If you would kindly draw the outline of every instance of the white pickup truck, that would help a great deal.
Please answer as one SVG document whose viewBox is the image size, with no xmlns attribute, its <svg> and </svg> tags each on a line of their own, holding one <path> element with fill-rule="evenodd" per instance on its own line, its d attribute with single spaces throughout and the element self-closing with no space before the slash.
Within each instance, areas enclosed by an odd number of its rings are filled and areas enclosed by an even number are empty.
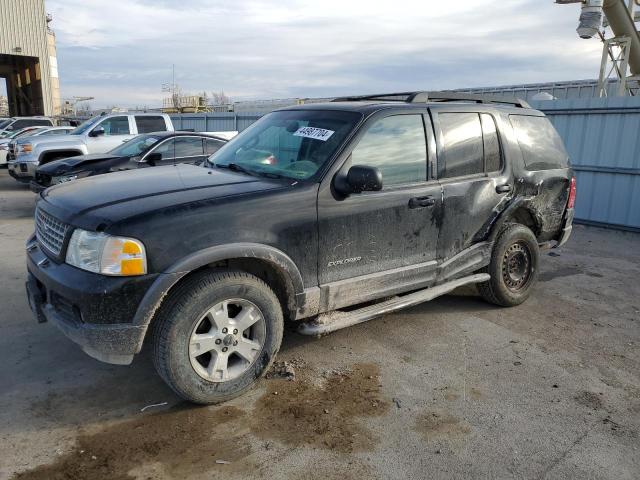
<svg viewBox="0 0 640 480">
<path fill-rule="evenodd" d="M 163 131 L 175 131 L 169 115 L 156 113 L 151 114 L 141 113 L 130 114 L 126 113 L 114 113 L 91 118 L 63 137 L 42 137 L 26 138 L 15 144 L 15 159 L 8 163 L 9 174 L 17 180 L 23 182 L 29 182 L 34 177 L 36 168 L 40 165 L 62 158 L 95 153 L 104 153 L 139 134 Z"/>
</svg>

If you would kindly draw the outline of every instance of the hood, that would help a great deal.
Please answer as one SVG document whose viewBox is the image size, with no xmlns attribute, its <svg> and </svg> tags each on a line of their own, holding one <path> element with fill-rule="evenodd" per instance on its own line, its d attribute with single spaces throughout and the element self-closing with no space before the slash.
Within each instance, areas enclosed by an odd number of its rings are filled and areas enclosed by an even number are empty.
<svg viewBox="0 0 640 480">
<path fill-rule="evenodd" d="M 43 207 L 61 220 L 83 228 L 96 229 L 98 225 L 105 227 L 113 223 L 147 213 L 188 204 L 200 204 L 240 195 L 267 190 L 283 188 L 286 184 L 279 180 L 250 176 L 246 174 L 226 170 L 212 169 L 185 164 L 172 166 L 145 168 L 95 176 L 53 186 L 41 194 Z"/>
<path fill-rule="evenodd" d="M 53 176 L 61 175 L 69 172 L 74 169 L 82 167 L 95 162 L 119 158 L 117 155 L 111 155 L 107 153 L 103 153 L 99 154 L 95 154 L 81 155 L 53 161 L 39 167 L 38 172 Z"/>
<path fill-rule="evenodd" d="M 65 144 L 76 145 L 85 143 L 84 141 L 84 137 L 80 135 L 72 135 L 68 134 L 66 135 L 34 136 L 30 136 L 24 137 L 17 139 L 18 143 L 27 143 L 32 144 L 34 148 L 38 145 L 41 145 L 49 143 L 54 143 L 57 145 Z"/>
</svg>

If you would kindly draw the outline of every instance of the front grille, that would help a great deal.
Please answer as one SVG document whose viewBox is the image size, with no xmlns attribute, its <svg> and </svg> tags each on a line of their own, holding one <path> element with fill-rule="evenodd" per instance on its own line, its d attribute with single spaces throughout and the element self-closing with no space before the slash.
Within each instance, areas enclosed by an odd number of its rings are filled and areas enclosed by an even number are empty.
<svg viewBox="0 0 640 480">
<path fill-rule="evenodd" d="M 36 236 L 39 244 L 52 254 L 56 256 L 60 255 L 68 228 L 68 225 L 58 220 L 52 216 L 38 208 L 36 209 L 35 222 Z"/>
<path fill-rule="evenodd" d="M 19 164 L 20 171 L 23 172 L 27 172 L 27 165 L 24 163 L 20 163 L 22 164 Z"/>
</svg>

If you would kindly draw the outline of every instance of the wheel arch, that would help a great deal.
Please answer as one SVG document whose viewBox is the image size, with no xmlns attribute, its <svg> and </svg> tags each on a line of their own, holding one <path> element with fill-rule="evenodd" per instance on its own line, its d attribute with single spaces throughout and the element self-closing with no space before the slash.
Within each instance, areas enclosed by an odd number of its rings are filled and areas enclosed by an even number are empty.
<svg viewBox="0 0 640 480">
<path fill-rule="evenodd" d="M 541 230 L 541 220 L 533 208 L 523 200 L 521 199 L 510 204 L 494 223 L 489 236 L 489 240 L 493 242 L 497 237 L 503 226 L 507 223 L 519 223 L 529 228 L 537 238 L 540 234 Z"/>
<path fill-rule="evenodd" d="M 267 245 L 248 243 L 243 243 L 212 247 L 193 253 L 175 263 L 159 276 L 144 296 L 138 308 L 133 321 L 134 324 L 148 326 L 157 312 L 163 305 L 173 290 L 187 278 L 207 269 L 216 270 L 216 269 L 241 270 L 254 275 L 266 282 L 275 292 L 282 305 L 285 318 L 295 318 L 298 307 L 297 302 L 300 295 L 304 293 L 304 286 L 301 274 L 292 259 L 283 252 L 273 247 Z"/>
<path fill-rule="evenodd" d="M 51 161 L 52 157 L 56 159 L 70 157 L 81 155 L 84 153 L 80 150 L 76 149 L 68 149 L 64 149 L 54 150 L 48 150 L 40 154 L 39 160 L 38 161 L 39 165 L 43 165 Z M 66 155 L 62 157 L 61 155 Z"/>
</svg>

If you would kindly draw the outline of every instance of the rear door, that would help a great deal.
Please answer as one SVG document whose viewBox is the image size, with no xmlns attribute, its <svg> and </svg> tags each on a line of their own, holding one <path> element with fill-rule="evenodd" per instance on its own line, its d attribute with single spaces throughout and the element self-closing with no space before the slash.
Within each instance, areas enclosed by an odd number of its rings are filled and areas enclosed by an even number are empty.
<svg viewBox="0 0 640 480">
<path fill-rule="evenodd" d="M 318 202 L 319 234 L 319 283 L 326 291 L 327 304 L 320 307 L 325 310 L 361 302 L 408 289 L 420 283 L 426 287 L 433 279 L 438 233 L 438 213 L 441 206 L 441 189 L 439 183 L 428 176 L 428 160 L 435 152 L 429 119 L 421 110 L 404 110 L 393 113 L 382 113 L 370 119 L 362 128 L 342 158 L 339 174 L 345 174 L 352 165 L 376 166 L 382 172 L 383 190 L 350 195 L 345 198 L 335 193 L 332 185 L 335 175 L 329 175 L 321 185 Z"/>
<path fill-rule="evenodd" d="M 500 211 L 506 206 L 513 188 L 513 179 L 510 167 L 505 165 L 498 125 L 502 120 L 500 116 L 491 112 L 465 111 L 463 107 L 450 107 L 446 109 L 432 108 L 438 153 L 438 177 L 443 188 L 444 212 L 438 245 L 438 259 L 445 260 L 463 251 L 485 237 L 489 226 Z"/>
</svg>

